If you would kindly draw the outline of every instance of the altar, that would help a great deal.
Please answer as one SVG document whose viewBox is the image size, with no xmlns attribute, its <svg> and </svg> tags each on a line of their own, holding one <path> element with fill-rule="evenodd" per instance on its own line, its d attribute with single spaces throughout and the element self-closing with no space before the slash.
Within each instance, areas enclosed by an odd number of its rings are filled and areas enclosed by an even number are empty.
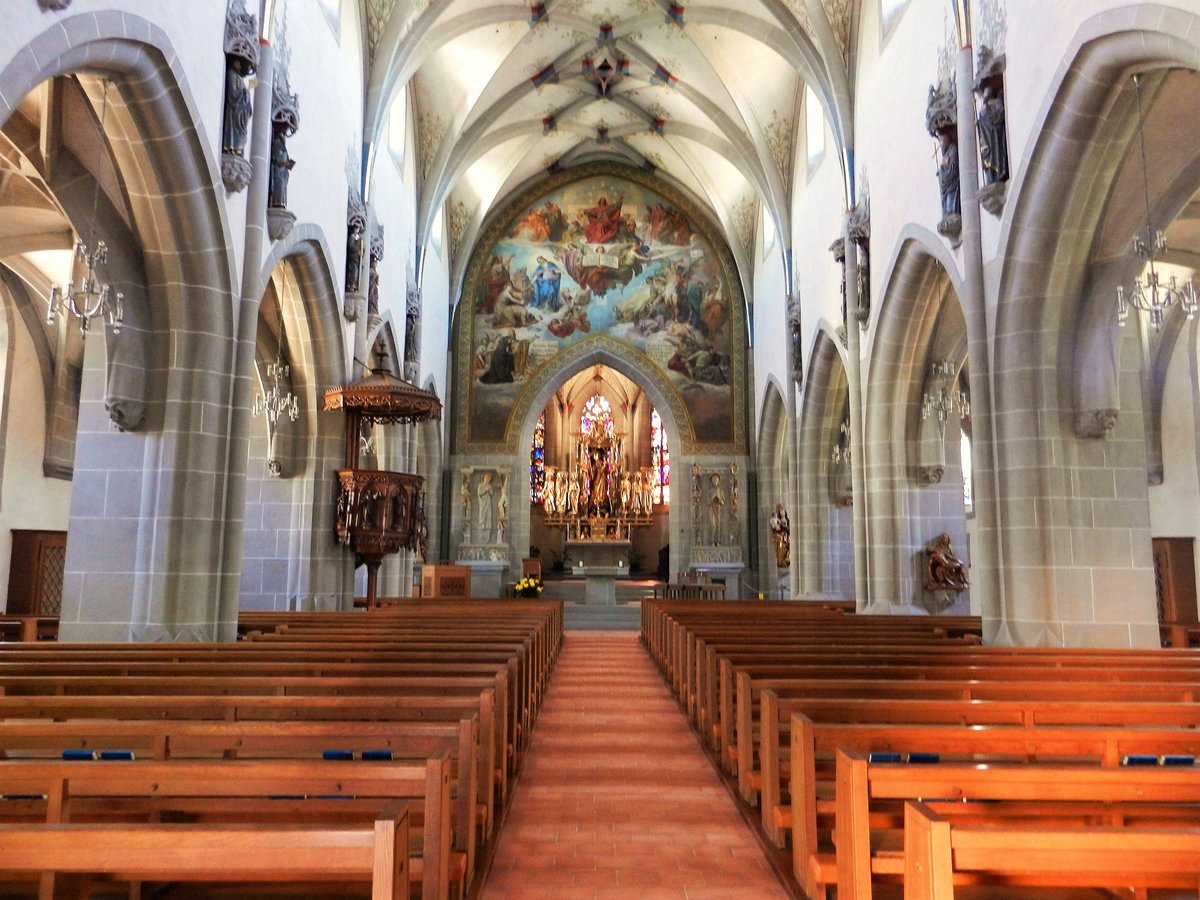
<svg viewBox="0 0 1200 900">
<path fill-rule="evenodd" d="M 628 577 L 631 542 L 627 539 L 585 539 L 566 541 L 567 559 L 571 566 L 572 575 L 585 578 L 585 603 L 589 605 L 615 605 L 615 582 L 617 578 Z"/>
</svg>

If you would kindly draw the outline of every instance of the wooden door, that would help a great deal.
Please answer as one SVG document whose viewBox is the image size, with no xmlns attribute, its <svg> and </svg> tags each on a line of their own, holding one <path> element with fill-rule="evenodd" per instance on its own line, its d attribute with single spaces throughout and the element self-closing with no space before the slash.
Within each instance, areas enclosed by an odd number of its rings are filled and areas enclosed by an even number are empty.
<svg viewBox="0 0 1200 900">
<path fill-rule="evenodd" d="M 1160 538 L 1153 538 L 1153 558 L 1159 617 L 1159 622 L 1194 623 L 1198 621 L 1196 576 L 1193 538 Z"/>
<path fill-rule="evenodd" d="M 14 614 L 56 616 L 60 613 L 65 563 L 66 531 L 13 530 L 9 582 L 6 612 Z"/>
</svg>

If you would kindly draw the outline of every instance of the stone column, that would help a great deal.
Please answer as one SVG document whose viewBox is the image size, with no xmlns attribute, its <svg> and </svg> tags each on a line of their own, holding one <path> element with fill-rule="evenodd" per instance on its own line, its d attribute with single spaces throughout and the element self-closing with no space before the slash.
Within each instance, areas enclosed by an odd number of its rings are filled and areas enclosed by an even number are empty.
<svg viewBox="0 0 1200 900">
<path fill-rule="evenodd" d="M 847 310 L 847 363 L 846 372 L 849 390 L 851 428 L 850 437 L 852 483 L 854 496 L 853 509 L 854 573 L 856 606 L 860 611 L 870 605 L 867 545 L 867 515 L 868 499 L 866 495 L 863 444 L 863 424 L 865 420 L 861 384 L 860 326 L 858 315 L 860 304 L 857 275 L 858 261 L 858 248 L 851 236 L 851 220 L 848 212 L 843 219 L 843 237 L 845 248 L 845 291 Z M 853 165 L 852 155 L 848 165 Z"/>
</svg>

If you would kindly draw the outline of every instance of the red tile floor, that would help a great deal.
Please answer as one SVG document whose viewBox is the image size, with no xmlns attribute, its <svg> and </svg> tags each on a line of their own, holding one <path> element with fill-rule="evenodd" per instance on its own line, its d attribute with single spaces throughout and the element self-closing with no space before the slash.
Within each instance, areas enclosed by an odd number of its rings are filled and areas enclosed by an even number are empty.
<svg viewBox="0 0 1200 900">
<path fill-rule="evenodd" d="M 634 632 L 570 632 L 556 667 L 480 900 L 517 900 L 613 898 L 624 900 L 767 900 L 787 897 L 719 779 Z"/>
</svg>

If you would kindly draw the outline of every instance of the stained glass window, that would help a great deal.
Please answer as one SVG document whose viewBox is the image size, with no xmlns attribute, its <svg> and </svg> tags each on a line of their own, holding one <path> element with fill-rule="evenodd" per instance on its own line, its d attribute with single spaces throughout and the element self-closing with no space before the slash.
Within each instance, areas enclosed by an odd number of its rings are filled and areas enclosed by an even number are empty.
<svg viewBox="0 0 1200 900">
<path fill-rule="evenodd" d="M 656 409 L 651 409 L 651 445 L 652 465 L 655 475 L 655 483 L 653 489 L 653 503 L 670 505 L 670 457 L 666 430 Z"/>
<path fill-rule="evenodd" d="M 531 503 L 536 504 L 542 503 L 545 484 L 545 466 L 544 462 L 545 442 L 545 416 L 543 412 L 538 418 L 531 441 L 530 456 L 530 497 Z"/>
<path fill-rule="evenodd" d="M 615 427 L 612 417 L 611 408 L 607 399 L 599 394 L 595 394 L 585 403 L 580 420 L 580 432 L 586 437 L 601 432 L 610 437 L 615 437 Z"/>
</svg>

